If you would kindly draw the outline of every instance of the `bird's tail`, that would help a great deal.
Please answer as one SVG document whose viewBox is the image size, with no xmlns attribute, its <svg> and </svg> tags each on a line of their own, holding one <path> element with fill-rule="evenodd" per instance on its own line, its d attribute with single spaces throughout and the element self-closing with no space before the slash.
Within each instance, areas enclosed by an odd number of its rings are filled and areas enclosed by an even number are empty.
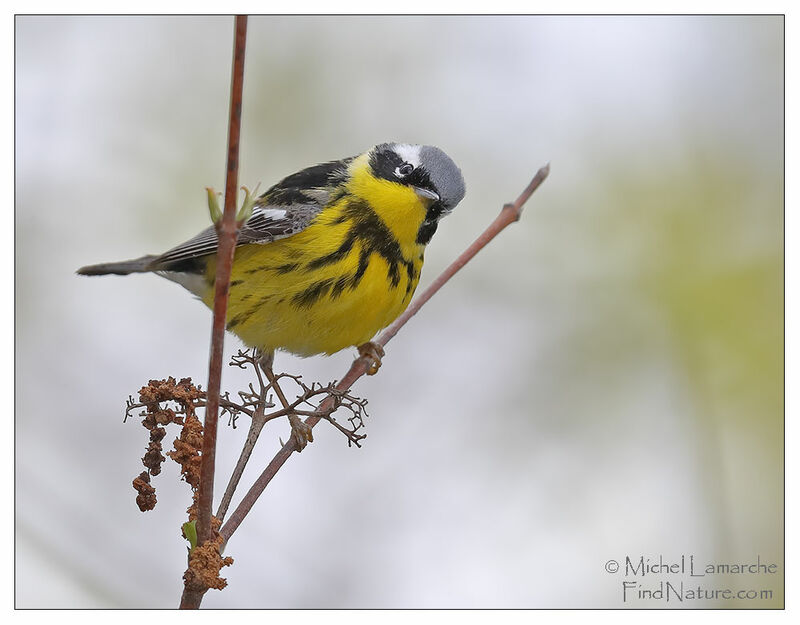
<svg viewBox="0 0 800 625">
<path fill-rule="evenodd" d="M 97 264 L 83 267 L 77 270 L 77 274 L 90 276 L 114 274 L 115 275 L 127 275 L 133 273 L 140 273 L 153 271 L 152 262 L 157 257 L 153 255 L 148 255 L 137 259 L 115 262 Z"/>
</svg>

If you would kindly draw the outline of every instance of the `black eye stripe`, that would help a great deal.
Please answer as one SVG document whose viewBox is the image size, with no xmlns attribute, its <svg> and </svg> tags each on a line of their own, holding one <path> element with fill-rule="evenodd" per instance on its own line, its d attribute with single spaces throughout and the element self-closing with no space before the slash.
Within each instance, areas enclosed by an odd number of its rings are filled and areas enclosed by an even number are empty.
<svg viewBox="0 0 800 625">
<path fill-rule="evenodd" d="M 396 180 L 396 169 L 403 165 L 404 161 L 400 156 L 390 149 L 381 149 L 373 151 L 370 157 L 370 165 L 375 175 L 378 177 L 390 180 Z"/>
</svg>

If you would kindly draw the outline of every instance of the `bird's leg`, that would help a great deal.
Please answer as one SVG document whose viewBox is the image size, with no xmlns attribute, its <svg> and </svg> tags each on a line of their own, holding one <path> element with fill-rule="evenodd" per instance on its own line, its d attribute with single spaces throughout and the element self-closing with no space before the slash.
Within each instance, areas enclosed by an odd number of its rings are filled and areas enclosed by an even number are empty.
<svg viewBox="0 0 800 625">
<path fill-rule="evenodd" d="M 290 405 L 278 383 L 272 367 L 274 360 L 274 351 L 262 352 L 258 362 L 260 367 L 264 372 L 282 405 L 288 412 L 288 417 L 291 428 L 292 438 L 295 442 L 299 451 L 303 450 L 308 442 L 313 442 L 312 428 L 301 419 L 298 415 L 291 411 Z"/>
<path fill-rule="evenodd" d="M 369 368 L 366 375 L 375 375 L 381 366 L 382 362 L 382 358 L 385 354 L 383 346 L 376 342 L 371 341 L 361 345 L 357 348 L 361 358 L 365 358 L 370 361 Z"/>
</svg>

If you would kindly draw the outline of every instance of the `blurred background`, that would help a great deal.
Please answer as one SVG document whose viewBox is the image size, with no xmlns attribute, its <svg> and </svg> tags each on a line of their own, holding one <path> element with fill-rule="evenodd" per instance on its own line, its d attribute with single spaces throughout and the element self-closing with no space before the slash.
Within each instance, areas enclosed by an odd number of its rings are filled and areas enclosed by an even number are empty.
<svg viewBox="0 0 800 625">
<path fill-rule="evenodd" d="M 518 194 L 541 165 L 551 162 L 551 176 L 528 203 L 523 217 L 460 272 L 390 344 L 379 376 L 358 381 L 354 392 L 370 400 L 364 448 L 349 448 L 341 434 L 322 422 L 309 449 L 291 458 L 228 545 L 227 589 L 207 593 L 204 607 L 358 608 L 489 607 L 779 607 L 783 605 L 783 19 L 779 17 L 593 17 L 254 17 L 249 22 L 240 182 L 265 187 L 310 164 L 360 153 L 375 143 L 392 140 L 440 145 L 461 167 L 468 185 L 467 198 L 441 225 L 426 254 L 423 288 Z M 187 546 L 179 531 L 191 496 L 171 461 L 154 481 L 160 502 L 152 513 L 139 513 L 130 481 L 139 473 L 148 433 L 134 419 L 122 424 L 126 398 L 152 378 L 190 376 L 205 387 L 211 314 L 178 286 L 153 276 L 82 278 L 73 273 L 81 265 L 163 251 L 209 225 L 203 187 L 223 188 L 233 22 L 229 17 L 27 17 L 16 17 L 16 603 L 18 607 L 175 607 L 180 597 Z M 679 562 L 682 556 L 701 570 L 709 563 L 777 563 L 777 573 L 694 578 L 679 574 L 625 575 L 625 561 Z M 303 360 L 279 353 L 275 367 L 324 382 L 343 376 L 356 350 Z M 668 581 L 677 587 L 757 591 L 749 599 L 649 600 L 638 594 Z M 220 428 L 217 494 L 221 495 L 248 428 Z M 283 421 L 266 427 L 243 483 L 251 483 L 289 432 Z M 225 368 L 223 389 L 246 388 L 247 375 Z M 623 597 L 623 582 L 638 584 Z M 240 345 L 228 336 L 228 353 Z"/>
</svg>

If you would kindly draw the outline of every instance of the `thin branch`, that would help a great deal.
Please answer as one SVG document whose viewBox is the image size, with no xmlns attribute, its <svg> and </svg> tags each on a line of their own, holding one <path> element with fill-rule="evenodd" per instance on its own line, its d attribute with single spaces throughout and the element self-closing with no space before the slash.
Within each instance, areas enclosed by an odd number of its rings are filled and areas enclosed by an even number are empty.
<svg viewBox="0 0 800 625">
<path fill-rule="evenodd" d="M 225 326 L 230 278 L 238 229 L 235 204 L 238 178 L 239 145 L 247 21 L 247 16 L 235 16 L 235 36 L 228 137 L 227 170 L 224 213 L 222 219 L 216 224 L 219 242 L 215 280 L 215 291 L 206 411 L 203 435 L 203 449 L 201 459 L 201 481 L 198 493 L 197 526 L 198 545 L 213 539 L 212 518 L 213 490 L 215 467 L 215 458 Z M 181 608 L 198 608 L 204 593 L 185 589 L 181 602 Z"/>
<path fill-rule="evenodd" d="M 348 420 L 354 428 L 350 429 L 338 423 L 329 413 L 321 415 L 348 438 L 348 444 L 360 445 L 359 441 L 366 436 L 357 434 L 357 430 L 363 426 L 363 416 L 366 416 L 366 401 L 335 391 L 332 384 L 324 386 L 313 382 L 311 388 L 303 383 L 300 376 L 283 373 L 272 376 L 272 381 L 265 385 L 260 364 L 259 352 L 255 350 L 240 351 L 232 358 L 231 365 L 244 368 L 248 365 L 253 369 L 257 377 L 259 389 L 257 392 L 250 384 L 251 392 L 239 392 L 243 404 L 222 401 L 222 407 L 232 415 L 243 413 L 251 417 L 251 423 L 238 460 L 235 466 L 215 516 L 220 523 L 224 520 L 231 502 L 256 443 L 265 424 L 273 419 L 291 414 L 300 417 L 317 415 L 316 407 L 310 400 L 319 396 L 337 395 L 339 400 L 334 408 L 342 407 L 351 412 L 352 416 Z M 278 389 L 277 383 L 280 378 L 290 378 L 302 391 L 291 403 L 283 397 L 284 407 L 267 413 L 267 408 L 273 408 L 275 404 L 268 401 L 269 389 Z M 138 406 L 129 401 L 129 410 Z M 298 409 L 305 404 L 311 408 L 307 410 Z M 246 409 L 247 405 L 255 406 L 254 410 Z M 195 406 L 203 406 L 203 402 L 197 402 Z"/>
<path fill-rule="evenodd" d="M 260 434 L 267 421 L 265 414 L 265 408 L 267 404 L 266 393 L 266 389 L 264 389 L 258 407 L 251 418 L 251 423 L 239 459 L 236 464 L 217 511 L 216 516 L 220 521 L 224 519 L 233 496 Z"/>
<path fill-rule="evenodd" d="M 243 405 L 233 404 L 228 407 L 230 414 L 234 415 L 238 412 L 243 412 L 251 417 L 251 423 L 241 452 L 215 515 L 220 522 L 224 519 L 234 494 L 263 427 L 272 416 L 266 414 L 266 409 L 275 406 L 268 401 L 269 385 L 264 384 L 258 357 L 259 352 L 255 350 L 239 350 L 237 355 L 233 356 L 230 365 L 245 369 L 249 365 L 255 372 L 259 387 L 257 393 L 250 383 L 251 393 L 238 392 L 244 403 L 255 405 L 255 410 L 247 410 Z"/>
<path fill-rule="evenodd" d="M 199 491 L 197 528 L 199 544 L 212 538 L 211 517 L 215 460 L 215 452 L 222 362 L 230 277 L 237 233 L 235 200 L 238 178 L 238 160 L 247 16 L 236 16 L 235 48 L 233 65 L 228 140 L 227 173 L 224 211 L 222 219 L 217 223 L 219 242 L 216 271 L 211 350 L 201 471 L 201 483 Z"/>
<path fill-rule="evenodd" d="M 547 177 L 549 173 L 549 164 L 540 168 L 530 183 L 514 203 L 504 205 L 499 215 L 475 241 L 419 296 L 415 299 L 404 313 L 388 328 L 379 336 L 376 342 L 385 346 L 420 308 L 457 272 L 484 247 L 506 227 L 520 218 L 524 204 Z M 274 476 L 297 448 L 295 441 L 291 439 L 278 452 L 247 493 L 219 532 L 227 542 L 239 526 Z M 372 363 L 370 357 L 360 357 L 354 361 L 347 373 L 335 387 L 335 392 L 346 393 L 355 382 L 368 371 Z M 319 421 L 335 409 L 337 398 L 335 393 L 330 395 L 322 402 L 314 413 L 306 419 L 305 423 L 313 428 Z"/>
</svg>

